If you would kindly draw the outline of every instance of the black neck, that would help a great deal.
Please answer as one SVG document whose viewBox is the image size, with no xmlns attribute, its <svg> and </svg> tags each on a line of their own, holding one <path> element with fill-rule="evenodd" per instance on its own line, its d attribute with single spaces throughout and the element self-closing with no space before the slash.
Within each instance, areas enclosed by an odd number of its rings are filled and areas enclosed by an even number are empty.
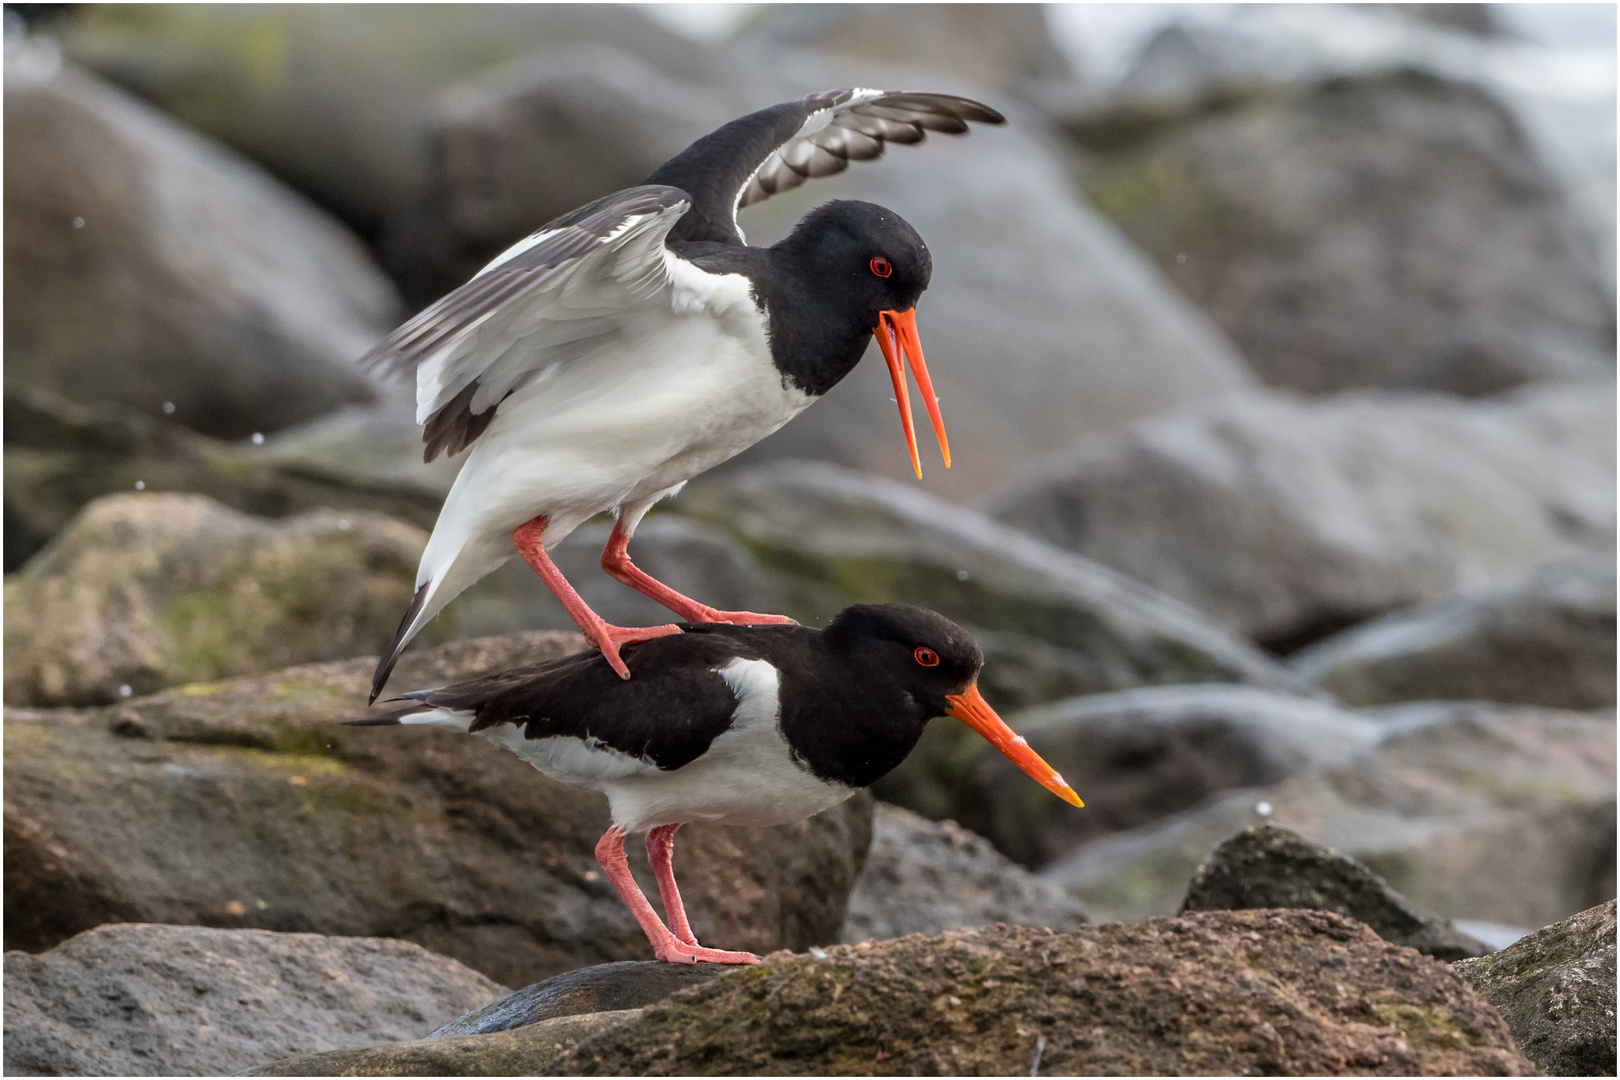
<svg viewBox="0 0 1620 1080">
<path fill-rule="evenodd" d="M 850 666 L 846 663 L 824 665 L 815 669 L 821 677 L 811 678 L 795 673 L 803 668 L 784 671 L 781 692 L 782 708 L 781 729 L 798 760 L 819 778 L 854 787 L 867 787 L 900 765 L 916 746 L 929 719 L 914 698 L 885 679 L 863 677 L 858 666 Z M 825 681 L 828 672 L 836 672 L 836 681 Z M 823 640 L 816 643 L 817 648 L 831 647 Z"/>
</svg>

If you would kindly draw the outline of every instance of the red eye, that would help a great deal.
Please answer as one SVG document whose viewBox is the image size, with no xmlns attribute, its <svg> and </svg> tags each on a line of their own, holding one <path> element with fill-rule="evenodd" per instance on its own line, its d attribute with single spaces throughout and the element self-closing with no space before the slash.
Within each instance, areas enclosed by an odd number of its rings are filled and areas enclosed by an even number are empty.
<svg viewBox="0 0 1620 1080">
<path fill-rule="evenodd" d="M 935 651 L 926 647 L 918 647 L 914 653 L 914 658 L 919 665 L 927 667 L 934 667 L 939 665 L 941 659 Z"/>
<path fill-rule="evenodd" d="M 871 259 L 869 265 L 873 274 L 882 278 L 887 278 L 891 276 L 893 269 L 891 263 L 885 258 L 880 255 Z"/>
</svg>

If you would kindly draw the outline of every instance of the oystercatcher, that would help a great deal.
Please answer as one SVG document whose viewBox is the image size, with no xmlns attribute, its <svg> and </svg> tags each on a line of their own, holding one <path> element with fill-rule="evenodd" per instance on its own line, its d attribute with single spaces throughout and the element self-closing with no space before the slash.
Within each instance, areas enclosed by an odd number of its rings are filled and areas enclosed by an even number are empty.
<svg viewBox="0 0 1620 1080">
<path fill-rule="evenodd" d="M 630 675 L 617 646 L 679 632 L 673 624 L 638 629 L 610 626 L 586 605 L 546 554 L 582 522 L 605 510 L 618 516 L 601 561 L 605 571 L 692 622 L 789 623 L 780 616 L 716 610 L 683 596 L 634 567 L 625 548 L 650 505 L 774 431 L 834 386 L 860 359 L 872 334 L 889 365 L 912 462 L 921 476 L 902 359 L 910 363 L 948 466 L 948 443 L 916 330 L 914 309 L 931 276 L 931 257 L 921 237 L 894 212 L 869 203 L 837 200 L 811 211 L 785 240 L 769 248 L 749 247 L 736 222 L 736 210 L 883 152 L 886 142 L 919 143 L 928 131 L 962 134 L 970 121 L 1001 124 L 1005 118 L 985 105 L 948 95 L 854 89 L 825 92 L 749 114 L 716 130 L 656 170 L 645 185 L 617 192 L 552 221 L 496 258 L 470 281 L 398 328 L 361 360 L 369 368 L 414 373 L 427 460 L 473 447 L 444 505 L 420 565 L 414 600 L 377 668 L 371 698 L 375 702 L 405 644 L 455 596 L 519 552 L 623 679 Z"/>
<path fill-rule="evenodd" d="M 968 632 L 934 612 L 902 604 L 846 607 L 823 631 L 792 625 L 681 624 L 682 635 L 626 645 L 621 657 L 636 677 L 623 682 L 602 652 L 587 652 L 398 697 L 412 703 L 379 717 L 349 722 L 358 725 L 423 724 L 482 735 L 558 781 L 603 792 L 609 801 L 613 824 L 596 847 L 597 859 L 649 938 L 658 960 L 677 962 L 754 963 L 754 954 L 703 948 L 692 936 L 672 870 L 673 834 L 687 821 L 766 826 L 801 820 L 836 805 L 898 766 L 914 748 L 930 718 L 948 714 L 968 724 L 1035 780 L 1077 807 L 1084 805 L 1074 791 L 996 715 L 975 686 L 984 656 Z M 642 829 L 669 924 L 661 921 L 628 871 L 623 840 Z"/>
</svg>

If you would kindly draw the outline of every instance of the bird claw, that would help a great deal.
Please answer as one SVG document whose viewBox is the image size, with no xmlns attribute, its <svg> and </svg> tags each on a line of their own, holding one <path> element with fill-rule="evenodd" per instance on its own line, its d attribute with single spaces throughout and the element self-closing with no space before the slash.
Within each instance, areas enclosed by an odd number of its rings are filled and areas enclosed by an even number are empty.
<svg viewBox="0 0 1620 1080">
<path fill-rule="evenodd" d="M 748 952 L 718 950 L 672 940 L 655 948 L 655 956 L 658 961 L 690 965 L 702 962 L 735 965 L 751 965 L 761 963 L 761 958 L 755 954 Z"/>
<path fill-rule="evenodd" d="M 637 628 L 616 627 L 604 623 L 593 628 L 593 632 L 587 635 L 592 645 L 600 650 L 613 670 L 624 680 L 630 679 L 630 672 L 619 654 L 619 646 L 655 639 L 681 633 L 680 628 L 673 623 L 653 627 Z"/>
<path fill-rule="evenodd" d="M 798 625 L 797 621 L 785 616 L 741 611 L 723 611 L 705 607 L 700 613 L 701 617 L 689 620 L 693 622 L 705 622 L 747 626 L 758 625 Z"/>
</svg>

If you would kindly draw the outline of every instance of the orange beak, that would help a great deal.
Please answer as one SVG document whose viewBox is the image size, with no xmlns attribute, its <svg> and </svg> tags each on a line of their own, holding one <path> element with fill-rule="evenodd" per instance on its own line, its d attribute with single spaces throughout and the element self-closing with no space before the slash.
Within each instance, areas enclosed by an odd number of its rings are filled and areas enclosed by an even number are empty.
<svg viewBox="0 0 1620 1080">
<path fill-rule="evenodd" d="M 1026 741 L 1011 730 L 984 699 L 974 683 L 961 695 L 947 695 L 948 714 L 970 726 L 1023 771 L 1043 786 L 1076 807 L 1083 807 L 1084 803 L 1060 775 L 1027 745 Z"/>
<path fill-rule="evenodd" d="M 918 478 L 922 476 L 907 385 L 901 363 L 901 355 L 904 354 L 916 379 L 942 452 L 946 469 L 951 466 L 951 455 L 937 399 L 926 366 L 915 322 L 915 309 L 904 311 L 885 310 L 879 313 L 879 324 L 873 332 L 888 365 L 912 462 Z"/>
</svg>

